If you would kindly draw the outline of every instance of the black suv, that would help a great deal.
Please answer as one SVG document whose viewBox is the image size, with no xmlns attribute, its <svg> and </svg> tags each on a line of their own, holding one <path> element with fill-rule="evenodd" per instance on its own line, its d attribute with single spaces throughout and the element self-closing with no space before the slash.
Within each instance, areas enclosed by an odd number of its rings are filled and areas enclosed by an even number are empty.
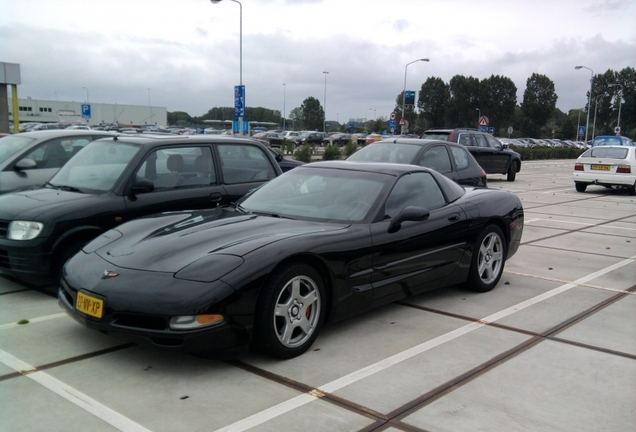
<svg viewBox="0 0 636 432">
<path fill-rule="evenodd" d="M 91 142 L 68 161 L 43 188 L 0 195 L 0 273 L 40 286 L 56 283 L 63 264 L 93 238 L 122 223 L 141 216 L 159 212 L 209 208 L 235 201 L 251 190 L 281 174 L 281 169 L 268 149 L 262 144 L 252 139 L 207 135 L 178 136 L 170 135 L 121 135 Z"/>
<path fill-rule="evenodd" d="M 421 137 L 425 139 L 434 139 L 455 142 L 459 143 L 467 147 L 470 152 L 487 174 L 507 174 L 507 181 L 514 181 L 521 168 L 521 157 L 519 153 L 513 151 L 493 137 L 487 133 L 472 129 L 432 129 L 424 132 Z"/>
</svg>

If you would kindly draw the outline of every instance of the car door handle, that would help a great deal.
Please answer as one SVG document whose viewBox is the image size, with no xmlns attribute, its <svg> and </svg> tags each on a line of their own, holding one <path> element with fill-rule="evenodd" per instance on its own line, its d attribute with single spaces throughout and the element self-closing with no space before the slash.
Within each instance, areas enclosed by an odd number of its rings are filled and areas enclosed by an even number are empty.
<svg viewBox="0 0 636 432">
<path fill-rule="evenodd" d="M 454 214 L 448 217 L 448 221 L 453 222 L 459 221 L 460 219 L 460 215 L 458 214 Z"/>
<path fill-rule="evenodd" d="M 216 192 L 210 194 L 210 200 L 213 202 L 217 202 L 221 201 L 222 197 L 222 196 L 220 193 Z"/>
</svg>

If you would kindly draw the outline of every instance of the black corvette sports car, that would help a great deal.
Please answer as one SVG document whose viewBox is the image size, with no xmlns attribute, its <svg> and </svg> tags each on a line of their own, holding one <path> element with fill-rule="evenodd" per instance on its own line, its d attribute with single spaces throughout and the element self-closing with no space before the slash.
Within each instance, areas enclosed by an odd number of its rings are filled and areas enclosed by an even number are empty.
<svg viewBox="0 0 636 432">
<path fill-rule="evenodd" d="M 505 261 L 518 250 L 523 230 L 524 212 L 518 196 L 506 191 L 462 187 L 433 170 L 406 164 L 364 164 L 342 161 L 309 163 L 288 172 L 250 193 L 233 206 L 214 209 L 165 213 L 134 220 L 108 231 L 84 247 L 65 265 L 58 295 L 60 305 L 71 317 L 91 328 L 129 340 L 193 352 L 220 351 L 250 346 L 283 359 L 298 356 L 310 348 L 324 323 L 335 321 L 418 292 L 463 283 L 469 288 L 481 292 L 493 289 L 502 275 Z"/>
</svg>

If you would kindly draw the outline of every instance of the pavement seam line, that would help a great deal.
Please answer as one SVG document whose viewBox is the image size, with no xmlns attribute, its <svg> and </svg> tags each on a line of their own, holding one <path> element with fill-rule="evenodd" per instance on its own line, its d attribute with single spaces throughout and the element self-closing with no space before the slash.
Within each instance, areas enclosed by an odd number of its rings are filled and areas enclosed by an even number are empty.
<svg viewBox="0 0 636 432">
<path fill-rule="evenodd" d="M 598 271 L 594 272 L 575 281 L 571 282 L 485 317 L 476 322 L 470 323 L 389 357 L 316 388 L 321 392 L 330 394 L 342 388 L 382 371 L 429 350 L 520 311 L 571 289 L 624 266 L 633 263 L 636 259 L 635 255 Z M 307 393 L 304 393 L 217 430 L 214 432 L 241 432 L 252 428 L 313 401 L 320 399 Z"/>
<path fill-rule="evenodd" d="M 44 372 L 38 370 L 33 366 L 17 358 L 3 350 L 0 350 L 0 362 L 9 367 L 19 372 L 24 376 L 32 380 L 65 399 L 121 431 L 130 432 L 151 432 L 150 430 L 133 421 L 122 414 L 102 404 L 85 394 L 65 383 Z"/>
</svg>

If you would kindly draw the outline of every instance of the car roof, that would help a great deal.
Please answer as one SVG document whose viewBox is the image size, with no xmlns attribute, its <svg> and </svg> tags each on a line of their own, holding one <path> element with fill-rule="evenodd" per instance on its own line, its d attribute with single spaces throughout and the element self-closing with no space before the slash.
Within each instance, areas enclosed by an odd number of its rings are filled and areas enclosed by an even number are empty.
<svg viewBox="0 0 636 432">
<path fill-rule="evenodd" d="M 428 146 L 436 144 L 451 145 L 455 145 L 455 143 L 440 140 L 436 139 L 416 138 L 409 138 L 394 137 L 382 139 L 368 145 L 375 145 L 384 143 L 405 144 L 424 146 Z"/>
<path fill-rule="evenodd" d="M 169 144 L 193 144 L 191 145 L 202 144 L 218 143 L 227 144 L 234 144 L 247 143 L 265 146 L 257 140 L 247 136 L 242 137 L 238 136 L 217 135 L 211 134 L 187 135 L 161 134 L 141 134 L 137 135 L 119 134 L 112 139 L 115 141 L 133 143 L 144 146 L 151 146 Z M 101 141 L 106 141 L 110 138 L 98 140 Z"/>
<path fill-rule="evenodd" d="M 44 130 L 21 132 L 18 134 L 13 134 L 16 136 L 26 136 L 32 138 L 40 139 L 47 138 L 53 138 L 61 136 L 70 136 L 79 135 L 84 136 L 88 134 L 100 135 L 109 136 L 115 136 L 117 133 L 112 132 L 97 130 L 91 130 L 73 129 L 69 130 L 65 129 L 47 129 L 49 130 Z"/>
</svg>

